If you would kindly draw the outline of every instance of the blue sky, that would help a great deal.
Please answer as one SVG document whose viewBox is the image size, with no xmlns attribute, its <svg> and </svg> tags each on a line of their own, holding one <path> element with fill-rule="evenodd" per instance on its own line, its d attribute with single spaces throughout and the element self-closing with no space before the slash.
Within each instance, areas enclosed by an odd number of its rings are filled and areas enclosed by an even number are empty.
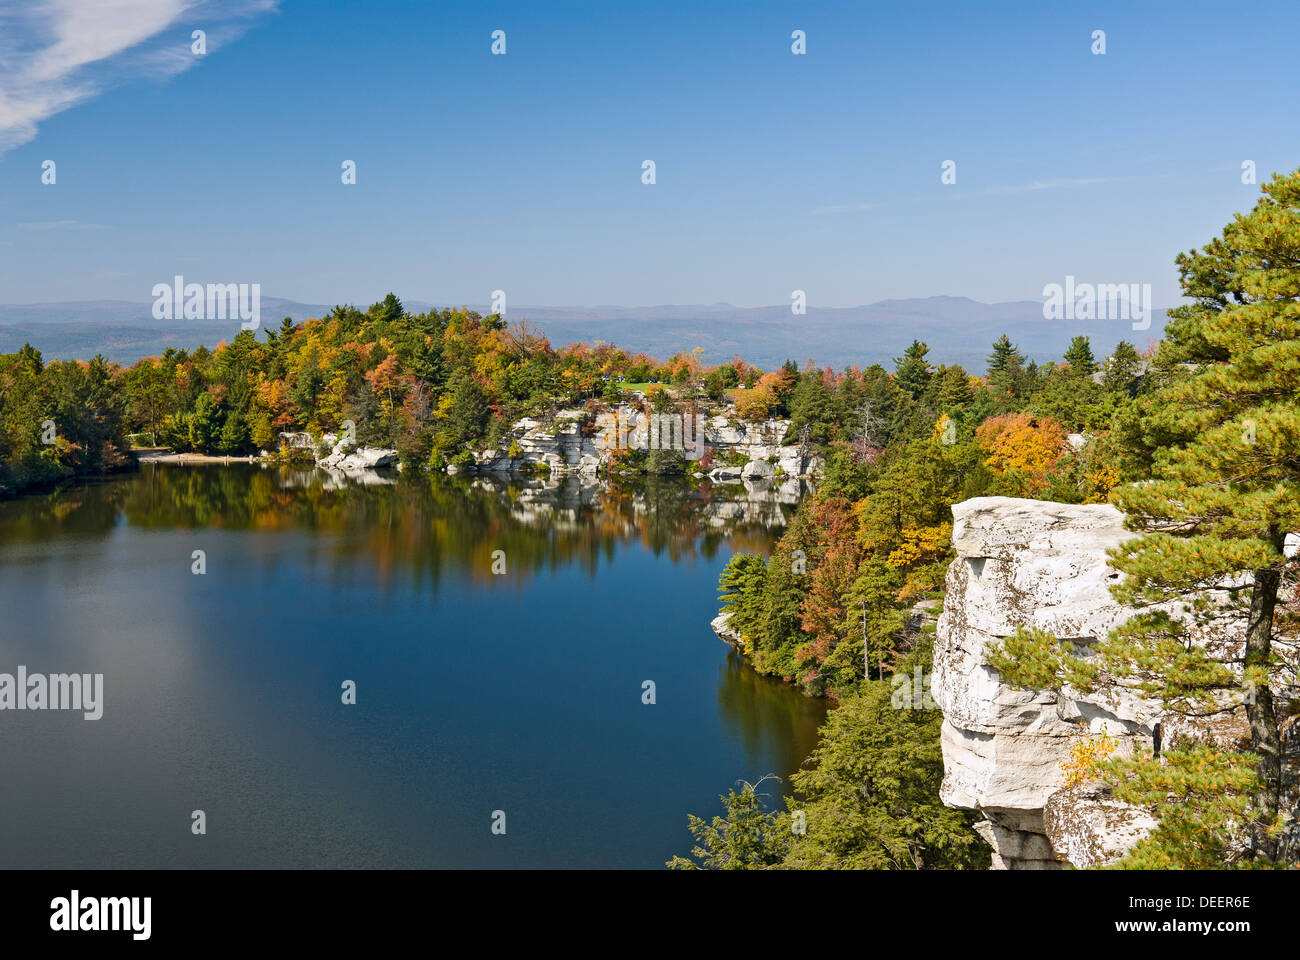
<svg viewBox="0 0 1300 960">
<path fill-rule="evenodd" d="M 1241 181 L 1241 162 L 1253 159 L 1260 177 L 1300 167 L 1300 72 L 1293 47 L 1295 1 L 1251 3 L 732 3 L 414 2 L 63 0 L 41 9 L 26 0 L 0 1 L 0 303 L 90 299 L 151 300 L 150 288 L 180 272 L 191 282 L 260 282 L 263 294 L 314 302 L 372 302 L 387 292 L 437 303 L 485 303 L 496 288 L 520 305 L 781 304 L 802 288 L 811 306 L 850 306 L 898 296 L 961 295 L 983 300 L 1040 299 L 1044 284 L 1064 281 L 1151 282 L 1158 306 L 1177 298 L 1174 254 L 1208 239 L 1258 194 Z M 192 29 L 208 30 L 208 55 L 190 55 Z M 490 55 L 492 30 L 506 30 L 507 55 Z M 807 55 L 790 53 L 792 30 L 807 31 Z M 342 161 L 357 162 L 357 185 L 340 184 Z M 1106 55 L 1091 54 L 1092 30 L 1106 30 Z M 939 182 L 944 160 L 957 162 L 957 184 Z M 56 161 L 57 184 L 41 184 L 42 161 Z M 657 184 L 641 184 L 644 159 L 656 161 Z"/>
</svg>

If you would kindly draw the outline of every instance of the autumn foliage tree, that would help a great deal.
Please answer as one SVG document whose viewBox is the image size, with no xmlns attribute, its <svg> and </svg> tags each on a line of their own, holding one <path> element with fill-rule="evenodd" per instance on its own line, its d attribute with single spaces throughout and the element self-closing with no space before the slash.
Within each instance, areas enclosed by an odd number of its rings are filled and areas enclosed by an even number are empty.
<svg viewBox="0 0 1300 960">
<path fill-rule="evenodd" d="M 1061 458 L 1066 448 L 1066 430 L 1057 422 L 1049 418 L 1038 418 L 1026 412 L 993 417 L 981 423 L 975 432 L 976 439 L 988 450 L 986 465 L 1002 478 L 1008 491 L 1017 496 L 1034 497 L 1044 489 L 1048 474 Z"/>
</svg>

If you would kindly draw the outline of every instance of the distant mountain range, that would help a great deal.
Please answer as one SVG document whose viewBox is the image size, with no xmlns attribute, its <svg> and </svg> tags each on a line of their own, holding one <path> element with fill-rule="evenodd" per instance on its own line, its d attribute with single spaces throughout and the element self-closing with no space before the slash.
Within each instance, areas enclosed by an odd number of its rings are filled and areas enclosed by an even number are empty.
<svg viewBox="0 0 1300 960">
<path fill-rule="evenodd" d="M 1059 359 L 1074 335 L 1088 335 L 1097 357 L 1105 357 L 1122 338 L 1140 348 L 1161 334 L 1165 320 L 1164 309 L 1152 309 L 1149 330 L 1135 331 L 1128 320 L 1045 321 L 1041 301 L 985 303 L 962 297 L 936 297 L 882 301 L 859 307 L 833 308 L 808 307 L 806 315 L 792 315 L 789 305 L 743 308 L 727 304 L 635 307 L 509 307 L 509 321 L 527 320 L 557 347 L 569 342 L 602 340 L 664 359 L 676 352 L 701 347 L 706 362 L 723 362 L 738 354 L 749 362 L 768 369 L 790 358 L 802 365 L 807 359 L 839 369 L 849 365 L 890 364 L 915 338 L 927 342 L 934 363 L 961 363 L 973 372 L 982 373 L 991 343 L 1004 331 L 1026 355 L 1041 362 Z M 97 353 L 124 364 L 175 347 L 215 346 L 239 333 L 239 322 L 154 320 L 151 304 L 108 300 L 0 306 L 0 353 L 13 352 L 29 341 L 48 358 L 87 359 Z M 277 326 L 286 315 L 298 321 L 327 314 L 333 307 L 264 296 L 261 301 L 262 326 Z M 403 301 L 408 311 L 423 312 L 433 305 L 419 301 Z M 469 305 L 484 314 L 487 305 Z"/>
</svg>

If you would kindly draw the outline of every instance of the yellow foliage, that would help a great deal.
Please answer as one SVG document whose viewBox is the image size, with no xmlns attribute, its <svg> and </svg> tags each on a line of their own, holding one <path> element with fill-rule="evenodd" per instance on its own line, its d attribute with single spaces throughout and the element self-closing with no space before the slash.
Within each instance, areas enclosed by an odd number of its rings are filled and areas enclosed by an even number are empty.
<svg viewBox="0 0 1300 960">
<path fill-rule="evenodd" d="M 948 548 L 951 536 L 951 523 L 944 523 L 937 526 L 925 527 L 907 526 L 900 533 L 900 539 L 885 561 L 892 567 L 905 567 L 916 563 L 940 558 Z"/>
<path fill-rule="evenodd" d="M 1061 769 L 1065 776 L 1065 787 L 1074 787 L 1094 777 L 1099 764 L 1111 756 L 1117 745 L 1116 741 L 1104 728 L 1099 737 L 1094 738 L 1090 737 L 1076 741 L 1070 748 L 1067 757 L 1061 764 Z"/>
<path fill-rule="evenodd" d="M 955 424 L 947 414 L 943 414 L 936 423 L 930 438 L 930 442 L 939 442 L 943 441 L 945 434 L 951 429 L 955 429 Z"/>
<path fill-rule="evenodd" d="M 1102 503 L 1107 502 L 1109 493 L 1119 482 L 1119 475 L 1111 466 L 1101 466 L 1094 472 L 1085 473 L 1085 478 L 1091 485 L 1094 491 L 1086 498 L 1085 503 Z"/>
<path fill-rule="evenodd" d="M 1065 447 L 1066 431 L 1060 424 L 1049 418 L 1036 418 L 1027 413 L 1001 415 L 985 420 L 976 430 L 976 438 L 990 453 L 984 465 L 1000 474 L 1015 473 L 1023 477 L 1021 493 L 1032 494 L 1040 490 L 1047 474 L 1063 455 Z"/>
<path fill-rule="evenodd" d="M 736 391 L 734 403 L 737 416 L 744 421 L 757 422 L 767 419 L 776 404 L 776 395 L 770 387 L 763 385 L 756 385 L 753 389 Z"/>
</svg>

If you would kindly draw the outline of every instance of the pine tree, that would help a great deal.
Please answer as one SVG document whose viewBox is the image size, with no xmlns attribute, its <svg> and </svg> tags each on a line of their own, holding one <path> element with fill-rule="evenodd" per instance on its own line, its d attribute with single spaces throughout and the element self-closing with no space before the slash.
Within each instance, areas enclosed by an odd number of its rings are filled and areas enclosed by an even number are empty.
<svg viewBox="0 0 1300 960">
<path fill-rule="evenodd" d="M 1140 611 L 1094 649 L 1095 657 L 1079 658 L 1038 632 L 1016 636 L 990 658 L 994 666 L 1017 684 L 1041 688 L 1067 681 L 1083 689 L 1103 672 L 1131 679 L 1144 694 L 1161 699 L 1168 710 L 1194 717 L 1243 711 L 1249 727 L 1253 786 L 1243 783 L 1235 758 L 1195 749 L 1176 749 L 1160 760 L 1149 756 L 1108 765 L 1119 795 L 1153 802 L 1161 825 L 1140 855 L 1147 864 L 1163 857 L 1187 866 L 1192 824 L 1183 814 L 1192 803 L 1201 805 L 1200 821 L 1243 824 L 1241 796 L 1248 797 L 1250 853 L 1263 862 L 1295 858 L 1293 830 L 1279 843 L 1282 790 L 1281 735 L 1274 691 L 1296 673 L 1295 657 L 1275 641 L 1296 638 L 1297 613 L 1279 604 L 1279 595 L 1296 587 L 1297 571 L 1284 554 L 1285 535 L 1300 526 L 1300 179 L 1300 173 L 1272 178 L 1251 214 L 1237 216 L 1218 239 L 1177 259 L 1183 290 L 1193 303 L 1173 310 L 1154 364 L 1159 379 L 1153 392 L 1136 403 L 1121 432 L 1133 460 L 1151 476 L 1112 495 L 1138 536 L 1112 552 L 1112 564 L 1127 576 L 1113 588 L 1116 598 Z M 1224 647 L 1191 642 L 1193 626 L 1208 627 L 1231 642 Z"/>
<path fill-rule="evenodd" d="M 1296 582 L 1296 572 L 1283 553 L 1286 533 L 1300 530 L 1300 175 L 1299 171 L 1263 184 L 1263 196 L 1249 215 L 1238 215 L 1205 250 L 1179 255 L 1180 282 L 1191 305 L 1174 310 L 1160 351 L 1168 377 L 1136 416 L 1147 416 L 1167 434 L 1169 442 L 1153 453 L 1151 482 L 1122 488 L 1116 503 L 1144 536 L 1121 547 L 1114 564 L 1129 577 L 1117 592 L 1121 599 L 1149 602 L 1187 600 L 1199 607 L 1208 588 L 1226 585 L 1242 618 L 1244 708 L 1263 786 L 1256 801 L 1254 838 L 1258 852 L 1271 860 L 1277 853 L 1277 841 L 1266 829 L 1278 815 L 1282 787 L 1281 740 L 1273 690 L 1292 668 L 1273 646 L 1279 634 L 1297 627 L 1295 615 L 1276 616 L 1280 590 Z M 1235 674 L 1204 650 L 1180 646 L 1178 629 L 1156 614 L 1143 620 L 1114 652 L 1138 665 L 1157 651 L 1166 686 L 1181 692 L 1194 683 L 1209 695 L 1238 685 Z"/>
<path fill-rule="evenodd" d="M 791 840 L 782 865 L 786 869 L 988 869 L 989 848 L 970 827 L 975 815 L 945 806 L 938 796 L 944 770 L 939 736 L 942 714 L 926 699 L 931 668 L 929 643 L 920 643 L 899 666 L 899 674 L 889 680 L 868 682 L 831 712 L 817 748 L 805 766 L 790 779 L 800 799 L 787 799 L 788 811 L 779 822 L 788 822 L 801 810 L 805 832 L 790 831 Z"/>
<path fill-rule="evenodd" d="M 989 358 L 987 371 L 990 377 L 1021 368 L 1025 359 L 1018 349 L 1004 332 L 994 343 L 992 348 L 993 352 Z"/>
<path fill-rule="evenodd" d="M 932 379 L 932 387 L 935 406 L 938 411 L 954 414 L 970 404 L 974 398 L 970 377 L 960 365 L 944 366 L 937 369 Z"/>
<path fill-rule="evenodd" d="M 988 361 L 988 380 L 999 391 L 1019 396 L 1037 371 L 1035 366 L 1031 372 L 1025 368 L 1025 357 L 1009 339 L 1006 334 L 1002 334 L 993 345 L 993 351 Z"/>
<path fill-rule="evenodd" d="M 1074 336 L 1064 355 L 1064 359 L 1069 365 L 1073 373 L 1082 376 L 1089 376 L 1096 368 L 1096 362 L 1087 336 Z"/>
<path fill-rule="evenodd" d="M 1111 356 L 1106 361 L 1102 384 L 1105 390 L 1113 392 L 1126 392 L 1131 395 L 1135 394 L 1137 382 L 1142 372 L 1142 360 L 1134 346 L 1126 341 L 1121 340 L 1116 346 Z"/>
<path fill-rule="evenodd" d="M 900 387 L 908 391 L 913 399 L 919 398 L 929 385 L 933 372 L 926 358 L 929 350 L 927 344 L 914 339 L 910 346 L 906 349 L 903 356 L 895 359 L 896 377 Z"/>
<path fill-rule="evenodd" d="M 665 863 L 671 869 L 698 869 L 753 870 L 770 868 L 779 864 L 787 851 L 791 832 L 781 816 L 764 810 L 762 800 L 756 788 L 769 778 L 765 777 L 754 785 L 743 781 L 740 791 L 732 790 L 720 797 L 726 810 L 726 817 L 715 816 L 709 823 L 694 815 L 688 816 L 688 826 L 696 842 L 691 852 L 698 862 L 677 855 Z"/>
</svg>

